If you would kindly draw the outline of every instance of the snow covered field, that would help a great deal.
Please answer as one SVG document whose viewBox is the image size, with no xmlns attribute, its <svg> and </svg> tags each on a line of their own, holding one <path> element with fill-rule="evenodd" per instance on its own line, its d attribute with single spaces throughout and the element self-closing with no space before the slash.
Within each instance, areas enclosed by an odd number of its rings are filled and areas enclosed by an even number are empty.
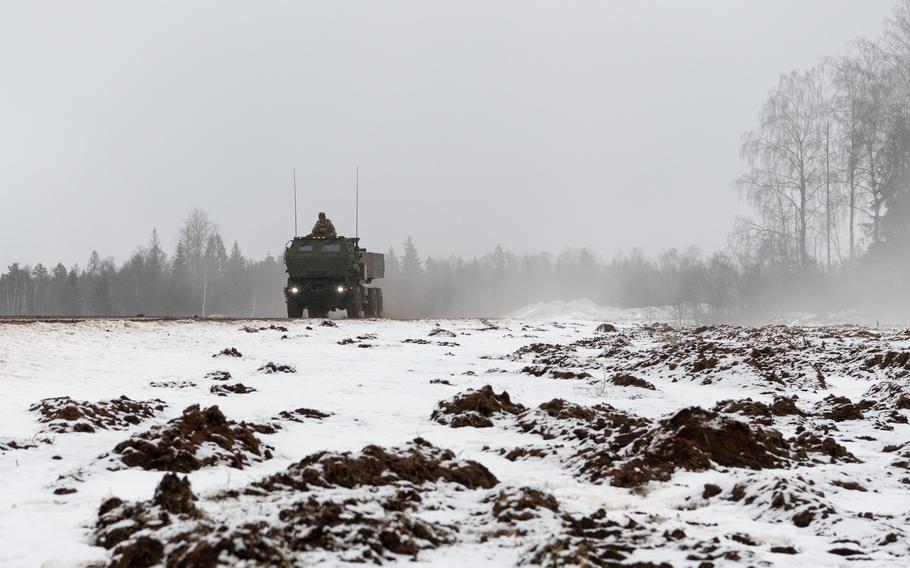
<svg viewBox="0 0 910 568">
<path fill-rule="evenodd" d="M 622 324 L 617 331 L 586 320 L 510 320 L 229 322 L 96 320 L 77 323 L 0 323 L 0 566 L 148 565 L 165 562 L 188 565 L 335 565 L 350 561 L 421 563 L 435 566 L 566 565 L 667 565 L 906 566 L 910 563 L 910 333 L 901 329 L 873 330 L 859 327 L 674 329 L 660 325 Z M 181 473 L 161 483 L 168 469 Z"/>
</svg>

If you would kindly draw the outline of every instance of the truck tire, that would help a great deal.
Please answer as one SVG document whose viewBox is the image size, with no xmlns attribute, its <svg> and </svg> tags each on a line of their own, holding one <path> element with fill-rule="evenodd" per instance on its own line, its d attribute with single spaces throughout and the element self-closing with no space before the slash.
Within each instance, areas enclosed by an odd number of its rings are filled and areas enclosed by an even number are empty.
<svg viewBox="0 0 910 568">
<path fill-rule="evenodd" d="M 379 289 L 373 288 L 366 288 L 366 302 L 364 305 L 364 316 L 367 318 L 375 318 L 380 317 L 380 304 Z"/>
<path fill-rule="evenodd" d="M 296 299 L 287 298 L 287 316 L 292 319 L 301 318 L 303 314 L 303 307 Z"/>
<path fill-rule="evenodd" d="M 365 290 L 366 294 L 362 307 L 363 307 L 363 318 L 370 318 L 374 317 L 373 314 L 374 307 L 372 290 L 368 288 Z"/>
<path fill-rule="evenodd" d="M 367 288 L 366 290 L 367 300 L 364 306 L 364 315 L 368 318 L 382 318 L 382 296 L 381 289 L 377 288 Z"/>
<path fill-rule="evenodd" d="M 347 308 L 347 314 L 349 319 L 358 319 L 363 317 L 363 304 L 361 288 L 357 286 L 354 290 L 353 296 Z"/>
</svg>

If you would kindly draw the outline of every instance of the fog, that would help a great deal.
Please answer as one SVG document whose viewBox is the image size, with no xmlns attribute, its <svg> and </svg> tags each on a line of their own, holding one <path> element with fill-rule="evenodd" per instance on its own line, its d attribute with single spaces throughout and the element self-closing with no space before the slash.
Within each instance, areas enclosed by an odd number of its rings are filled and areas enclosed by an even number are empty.
<svg viewBox="0 0 910 568">
<path fill-rule="evenodd" d="M 0 188 L 4 214 L 0 238 L 0 313 L 282 315 L 281 254 L 294 229 L 292 171 L 296 169 L 301 234 L 324 210 L 343 234 L 354 234 L 355 168 L 360 172 L 360 235 L 366 248 L 389 253 L 388 304 L 397 316 L 499 315 L 534 301 L 587 297 L 605 305 L 677 305 L 681 321 L 745 321 L 789 310 L 867 310 L 887 314 L 894 306 L 890 289 L 906 265 L 910 184 L 910 1 L 774 0 L 663 2 L 267 3 L 0 3 Z M 205 215 L 209 246 L 197 246 L 195 261 L 176 250 L 192 210 Z M 800 148 L 779 148 L 792 128 L 801 129 Z"/>
<path fill-rule="evenodd" d="M 605 257 L 636 246 L 654 254 L 665 248 L 696 245 L 708 252 L 724 247 L 735 216 L 745 210 L 729 185 L 742 171 L 739 137 L 754 124 L 763 96 L 781 71 L 813 65 L 820 56 L 838 53 L 849 39 L 878 34 L 890 1 L 714 1 L 686 2 L 348 2 L 308 3 L 168 2 L 139 5 L 116 2 L 0 2 L 0 185 L 6 213 L 0 231 L 0 262 L 84 264 L 91 249 L 123 261 L 156 227 L 171 250 L 184 215 L 193 207 L 203 207 L 253 258 L 280 251 L 292 231 L 291 169 L 296 166 L 304 225 L 324 209 L 344 233 L 353 233 L 355 164 L 361 168 L 361 234 L 369 247 L 383 251 L 412 235 L 427 255 L 480 255 L 499 245 L 518 252 L 559 251 L 568 246 L 588 246 Z"/>
</svg>

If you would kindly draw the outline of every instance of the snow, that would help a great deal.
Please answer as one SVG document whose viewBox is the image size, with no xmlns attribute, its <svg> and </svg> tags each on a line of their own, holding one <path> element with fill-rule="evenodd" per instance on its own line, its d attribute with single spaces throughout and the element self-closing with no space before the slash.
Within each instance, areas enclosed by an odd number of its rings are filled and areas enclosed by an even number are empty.
<svg viewBox="0 0 910 568">
<path fill-rule="evenodd" d="M 670 482 L 653 483 L 636 490 L 586 482 L 556 457 L 511 462 L 496 451 L 545 443 L 497 418 L 495 428 L 450 428 L 428 419 L 439 402 L 487 384 L 531 409 L 556 397 L 588 406 L 602 403 L 655 420 L 688 406 L 708 408 L 721 399 L 742 398 L 771 402 L 770 387 L 735 367 L 717 374 L 722 379 L 709 384 L 687 379 L 686 371 L 642 367 L 634 373 L 656 385 L 656 391 L 603 384 L 598 350 L 575 350 L 594 378 L 586 381 L 539 378 L 520 372 L 530 361 L 504 357 L 535 341 L 566 346 L 595 334 L 596 322 L 624 322 L 631 352 L 646 353 L 661 341 L 641 332 L 637 323 L 667 318 L 662 311 L 605 309 L 586 300 L 530 306 L 504 320 L 338 321 L 334 328 L 309 320 L 278 322 L 288 330 L 265 329 L 251 334 L 242 327 L 267 327 L 277 322 L 91 320 L 77 323 L 0 324 L 0 384 L 3 390 L 0 439 L 0 565 L 57 567 L 109 562 L 111 552 L 92 544 L 98 506 L 110 496 L 128 500 L 150 500 L 163 472 L 111 466 L 109 453 L 120 441 L 175 418 L 189 405 L 218 406 L 230 420 L 269 423 L 281 411 L 305 407 L 332 414 L 327 419 L 283 423 L 277 433 L 258 436 L 274 449 L 275 457 L 240 470 L 221 465 L 188 473 L 195 494 L 204 497 L 218 491 L 243 488 L 320 450 L 356 452 L 370 444 L 393 448 L 420 436 L 440 448 L 451 449 L 460 460 L 475 460 L 488 468 L 501 482 L 492 490 L 453 491 L 442 487 L 433 495 L 451 509 L 420 511 L 423 518 L 462 526 L 458 543 L 419 553 L 418 562 L 434 566 L 501 566 L 527 562 L 527 552 L 557 531 L 555 518 L 541 517 L 526 536 L 479 539 L 484 527 L 475 518 L 486 497 L 508 487 L 530 487 L 554 494 L 564 512 L 586 516 L 603 507 L 613 519 L 634 518 L 669 529 L 683 526 L 688 537 L 707 539 L 741 531 L 759 544 L 739 547 L 752 552 L 751 564 L 841 566 L 847 559 L 827 552 L 838 538 L 856 538 L 870 554 L 863 566 L 907 566 L 910 551 L 872 552 L 866 544 L 891 530 L 907 537 L 910 490 L 880 448 L 910 441 L 910 425 L 895 423 L 892 430 L 872 430 L 869 420 L 837 423 L 834 436 L 864 463 L 754 471 L 719 467 L 703 472 L 677 471 Z M 825 499 L 838 512 L 821 535 L 764 511 L 761 498 L 750 505 L 717 498 L 707 502 L 700 497 L 706 482 L 729 488 L 738 481 L 754 485 L 798 476 L 825 487 Z M 28 407 L 47 397 L 66 396 L 85 401 L 108 400 L 124 395 L 134 400 L 164 399 L 165 411 L 125 430 L 51 433 Z M 828 390 L 808 390 L 798 381 L 779 387 L 798 394 L 804 409 L 832 393 L 857 401 L 883 373 L 859 374 L 846 365 L 841 372 L 827 374 Z M 698 565 L 678 549 L 654 546 L 635 552 L 635 560 L 668 561 L 675 566 Z M 210 386 L 239 382 L 258 390 L 248 394 L 212 395 Z M 857 479 L 869 492 L 830 490 L 827 479 Z M 268 374 L 257 369 L 269 362 L 291 365 L 297 372 Z M 886 340 L 895 351 L 907 350 L 910 342 L 895 335 Z M 205 378 L 212 371 L 229 371 L 233 377 L 224 383 Z M 799 555 L 769 553 L 770 546 L 795 546 Z M 212 357 L 227 347 L 237 347 L 243 357 Z M 338 557 L 320 551 L 309 557 L 337 565 Z M 203 500 L 201 506 L 207 513 L 231 506 Z M 36 445 L 30 449 L 1 449 L 11 441 Z M 453 332 L 455 337 L 430 335 L 437 327 Z M 73 494 L 54 495 L 55 488 L 76 488 Z M 866 511 L 876 514 L 875 521 L 856 518 Z M 427 339 L 429 344 L 403 343 L 407 339 Z M 440 339 L 457 343 L 454 347 L 437 345 Z M 790 437 L 793 429 L 785 423 L 779 427 Z M 429 382 L 446 378 L 453 386 Z"/>
<path fill-rule="evenodd" d="M 656 321 L 668 321 L 672 319 L 672 307 L 621 308 L 597 305 L 588 298 L 566 301 L 557 301 L 536 303 L 524 307 L 510 314 L 509 318 L 522 320 L 596 321 L 616 323 L 636 322 L 641 323 L 650 323 Z"/>
</svg>

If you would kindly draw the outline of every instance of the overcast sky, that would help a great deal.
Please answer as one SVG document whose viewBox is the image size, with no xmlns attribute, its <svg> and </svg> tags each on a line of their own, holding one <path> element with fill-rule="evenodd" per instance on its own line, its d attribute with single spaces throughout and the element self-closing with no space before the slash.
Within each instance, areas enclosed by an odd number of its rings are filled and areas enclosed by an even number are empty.
<svg viewBox="0 0 910 568">
<path fill-rule="evenodd" d="M 0 2 L 0 268 L 11 262 L 85 264 L 92 248 L 121 262 L 157 228 L 171 253 L 180 223 L 193 206 L 207 210 L 229 244 L 236 239 L 249 257 L 280 252 L 293 231 L 292 166 L 297 168 L 301 227 L 308 228 L 323 209 L 343 234 L 354 233 L 354 170 L 360 164 L 361 236 L 367 248 L 385 250 L 412 235 L 422 255 L 480 255 L 498 244 L 521 253 L 585 245 L 606 256 L 637 246 L 652 254 L 664 248 L 697 245 L 707 252 L 724 247 L 735 216 L 745 212 L 729 184 L 744 169 L 738 153 L 741 133 L 754 125 L 763 98 L 781 72 L 813 65 L 821 56 L 841 53 L 849 39 L 877 36 L 892 4 L 889 0 L 811 0 L 367 2 Z"/>
</svg>

